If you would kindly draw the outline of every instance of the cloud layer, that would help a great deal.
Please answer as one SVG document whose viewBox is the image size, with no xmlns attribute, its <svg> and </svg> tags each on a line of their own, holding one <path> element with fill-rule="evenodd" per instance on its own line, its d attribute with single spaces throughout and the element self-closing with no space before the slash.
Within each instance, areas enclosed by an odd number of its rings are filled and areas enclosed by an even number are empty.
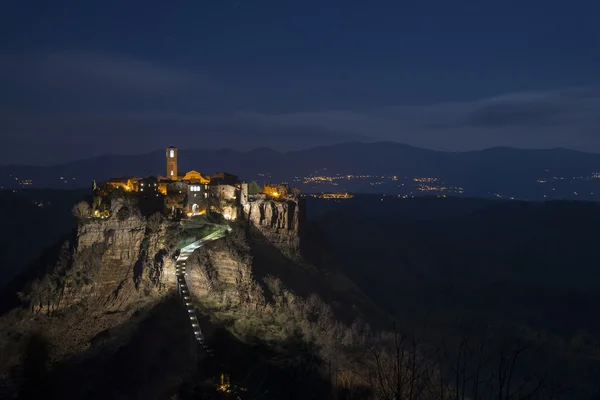
<svg viewBox="0 0 600 400">
<path fill-rule="evenodd" d="M 163 66 L 149 61 L 138 60 L 126 57 L 95 53 L 62 51 L 39 54 L 32 56 L 8 56 L 0 57 L 0 70 L 5 78 L 24 86 L 33 86 L 41 89 L 68 90 L 78 94 L 89 93 L 90 90 L 117 95 L 130 94 L 135 96 L 151 94 L 180 93 L 184 90 L 201 86 L 206 81 L 199 75 L 191 72 Z"/>
<path fill-rule="evenodd" d="M 178 99 L 183 103 L 199 104 L 212 101 L 208 94 L 220 86 L 202 75 L 132 59 L 85 53 L 62 52 L 24 59 L 0 58 L 0 72 L 19 88 L 29 86 L 69 92 L 67 100 L 93 103 L 101 94 L 104 104 L 102 113 L 95 108 L 57 111 L 48 103 L 48 113 L 21 107 L 18 112 L 8 107 L 13 101 L 5 94 L 0 103 L 6 105 L 0 113 L 0 133 L 15 150 L 2 162 L 53 162 L 107 153 L 141 153 L 166 146 L 249 149 L 264 146 L 287 150 L 352 140 L 369 141 L 389 140 L 441 150 L 467 150 L 498 146 L 531 147 L 536 148 L 565 147 L 600 152 L 600 91 L 594 88 L 572 88 L 533 92 L 509 93 L 471 101 L 449 102 L 426 105 L 402 105 L 360 111 L 352 110 L 318 110 L 311 112 L 272 113 L 268 110 L 248 112 L 252 104 L 242 107 L 224 106 L 218 110 L 189 112 L 175 106 L 160 107 L 155 103 L 148 105 L 147 100 L 152 97 Z M 129 107 L 123 107 L 123 98 L 128 98 Z"/>
</svg>

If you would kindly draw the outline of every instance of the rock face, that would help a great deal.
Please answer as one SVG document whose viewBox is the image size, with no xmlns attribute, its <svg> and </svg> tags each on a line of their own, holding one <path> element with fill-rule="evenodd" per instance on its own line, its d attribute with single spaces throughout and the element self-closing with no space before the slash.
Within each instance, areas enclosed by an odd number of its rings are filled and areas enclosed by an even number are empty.
<svg viewBox="0 0 600 400">
<path fill-rule="evenodd" d="M 259 199 L 244 206 L 244 211 L 245 217 L 251 228 L 252 235 L 254 240 L 265 239 L 287 255 L 298 255 L 303 211 L 303 203 L 296 200 L 279 201 Z"/>
<path fill-rule="evenodd" d="M 207 296 L 230 305 L 244 303 L 249 301 L 260 302 L 262 298 L 252 275 L 252 263 L 245 234 L 242 230 L 234 230 L 225 238 L 209 243 L 198 250 L 188 261 L 188 271 L 187 282 L 191 293 L 197 296 Z"/>
<path fill-rule="evenodd" d="M 146 229 L 146 221 L 142 218 L 131 217 L 123 221 L 115 219 L 90 221 L 80 225 L 78 230 L 76 259 L 83 263 L 92 261 L 87 259 L 89 254 L 100 258 L 97 271 L 93 271 L 94 275 L 94 282 L 93 293 L 94 297 L 106 299 L 127 293 L 131 293 L 134 288 L 134 277 L 136 264 L 140 258 Z"/>
<path fill-rule="evenodd" d="M 123 221 L 112 220 L 95 221 L 83 224 L 78 228 L 77 247 L 78 251 L 98 245 L 102 245 L 104 251 L 102 255 L 102 264 L 109 262 L 115 262 L 123 264 L 129 264 L 138 259 L 146 228 L 146 223 L 144 219 L 133 217 Z"/>
<path fill-rule="evenodd" d="M 218 242 L 201 249 L 196 253 L 196 260 L 190 262 L 191 266 L 188 279 L 188 283 L 192 293 L 202 296 L 207 295 L 213 291 L 219 289 L 221 290 L 228 286 L 233 286 L 251 279 L 251 273 L 250 266 L 233 257 L 231 253 L 225 246 L 221 246 L 222 242 Z"/>
<path fill-rule="evenodd" d="M 126 303 L 128 299 L 138 294 L 143 289 L 157 289 L 161 286 L 167 285 L 169 278 L 165 271 L 172 268 L 165 268 L 165 262 L 169 261 L 168 257 L 164 257 L 164 225 L 148 229 L 148 219 L 135 215 L 124 219 L 112 218 L 105 220 L 89 220 L 80 224 L 77 234 L 76 251 L 74 257 L 78 268 L 88 271 L 93 278 L 93 284 L 91 288 L 87 288 L 92 298 L 105 301 L 100 306 L 107 307 L 109 302 L 116 306 L 120 303 Z"/>
</svg>

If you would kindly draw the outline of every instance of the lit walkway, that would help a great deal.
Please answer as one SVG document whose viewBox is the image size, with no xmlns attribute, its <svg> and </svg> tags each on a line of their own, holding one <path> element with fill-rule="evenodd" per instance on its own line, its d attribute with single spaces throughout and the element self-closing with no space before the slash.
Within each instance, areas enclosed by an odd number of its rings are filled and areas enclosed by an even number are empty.
<svg viewBox="0 0 600 400">
<path fill-rule="evenodd" d="M 186 260 L 192 255 L 194 251 L 201 247 L 205 243 L 224 237 L 227 230 L 223 229 L 213 233 L 181 249 L 179 256 L 176 262 L 176 268 L 177 288 L 188 313 L 195 338 L 209 355 L 213 356 L 212 350 L 206 345 L 202 331 L 201 331 L 197 316 L 191 300 L 191 296 L 189 290 L 186 280 Z"/>
</svg>

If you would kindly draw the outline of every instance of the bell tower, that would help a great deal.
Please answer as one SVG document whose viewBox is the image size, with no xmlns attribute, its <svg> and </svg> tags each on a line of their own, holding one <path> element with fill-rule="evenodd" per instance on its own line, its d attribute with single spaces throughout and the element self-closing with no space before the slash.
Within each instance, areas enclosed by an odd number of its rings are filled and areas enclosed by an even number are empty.
<svg viewBox="0 0 600 400">
<path fill-rule="evenodd" d="M 178 173 L 177 166 L 178 165 L 177 160 L 177 155 L 178 149 L 175 147 L 171 146 L 166 149 L 166 164 L 167 168 L 166 172 L 166 176 L 168 179 L 177 180 Z"/>
</svg>

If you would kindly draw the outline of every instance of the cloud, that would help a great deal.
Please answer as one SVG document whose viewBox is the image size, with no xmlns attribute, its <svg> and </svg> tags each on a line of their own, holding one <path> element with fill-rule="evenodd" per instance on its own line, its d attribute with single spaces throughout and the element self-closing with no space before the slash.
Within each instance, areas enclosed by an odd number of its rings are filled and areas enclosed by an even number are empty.
<svg viewBox="0 0 600 400">
<path fill-rule="evenodd" d="M 578 90 L 571 90 L 510 94 L 483 100 L 468 114 L 463 122 L 466 125 L 472 125 L 478 127 L 510 127 L 529 126 L 527 127 L 544 126 L 548 127 L 559 124 L 563 125 L 581 118 L 597 118 L 598 114 L 592 110 L 600 104 L 600 98 L 599 93 L 580 89 Z"/>
<path fill-rule="evenodd" d="M 0 56 L 0 71 L 6 80 L 21 85 L 37 88 L 68 90 L 88 94 L 102 93 L 139 95 L 172 93 L 195 89 L 205 84 L 207 79 L 199 74 L 164 66 L 148 61 L 129 58 L 106 54 L 62 51 L 31 56 Z"/>
<path fill-rule="evenodd" d="M 71 146 L 87 156 L 110 152 L 139 153 L 161 148 L 166 144 L 175 144 L 181 147 L 250 149 L 263 146 L 269 146 L 280 150 L 295 149 L 347 141 L 373 141 L 390 140 L 440 150 L 470 150 L 498 146 L 533 148 L 565 147 L 600 152 L 600 91 L 593 89 L 564 89 L 560 90 L 507 94 L 466 102 L 450 102 L 427 105 L 396 106 L 356 112 L 340 110 L 280 113 L 252 112 L 229 112 L 206 114 L 173 112 L 157 113 L 144 112 L 140 113 L 80 114 L 55 116 L 10 115 L 0 116 L 0 132 L 8 132 L 15 140 L 28 141 L 38 148 L 38 159 L 47 149 Z M 40 139 L 40 131 L 47 135 Z M 56 153 L 57 158 L 66 156 Z"/>
</svg>

